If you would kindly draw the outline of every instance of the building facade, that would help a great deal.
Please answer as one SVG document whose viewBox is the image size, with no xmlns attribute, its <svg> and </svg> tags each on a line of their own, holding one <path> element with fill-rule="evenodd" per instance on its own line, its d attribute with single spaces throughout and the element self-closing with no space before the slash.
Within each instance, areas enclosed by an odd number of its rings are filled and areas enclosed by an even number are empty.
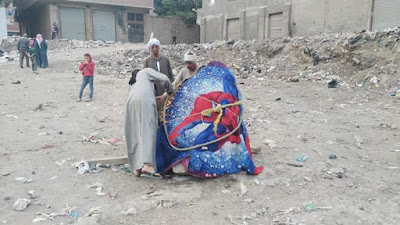
<svg viewBox="0 0 400 225">
<path fill-rule="evenodd" d="M 7 24 L 6 13 L 5 2 L 0 2 L 0 39 L 7 36 Z"/>
<path fill-rule="evenodd" d="M 153 6 L 153 0 L 16 0 L 16 19 L 20 23 L 21 33 L 26 33 L 32 37 L 40 33 L 47 39 L 51 38 L 52 34 L 52 26 L 55 21 L 59 28 L 59 36 L 64 39 L 91 40 L 130 42 L 144 42 L 146 37 L 150 36 L 148 28 L 149 13 Z"/>
<path fill-rule="evenodd" d="M 322 33 L 332 33 L 355 32 L 363 30 L 382 30 L 388 27 L 400 26 L 400 1 L 398 0 L 279 0 L 203 0 L 203 8 L 197 11 L 198 17 L 197 22 L 200 26 L 200 36 L 201 42 L 211 42 L 217 40 L 223 40 L 238 39 L 249 40 L 256 39 L 260 40 L 290 36 L 305 36 L 314 35 Z"/>
</svg>

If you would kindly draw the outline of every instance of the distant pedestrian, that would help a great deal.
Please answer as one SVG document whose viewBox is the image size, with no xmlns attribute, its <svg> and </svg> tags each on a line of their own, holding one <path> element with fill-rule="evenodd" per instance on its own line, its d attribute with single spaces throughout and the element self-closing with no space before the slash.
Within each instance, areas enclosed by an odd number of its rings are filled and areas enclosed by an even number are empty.
<svg viewBox="0 0 400 225">
<path fill-rule="evenodd" d="M 32 66 L 32 70 L 34 74 L 38 74 L 37 70 L 36 57 L 36 49 L 34 44 L 34 40 L 30 40 L 30 45 L 28 50 L 26 54 L 27 54 L 31 61 Z"/>
<path fill-rule="evenodd" d="M 93 86 L 94 72 L 95 64 L 92 59 L 91 55 L 89 53 L 85 53 L 87 54 L 84 54 L 84 60 L 81 64 L 79 68 L 80 71 L 82 71 L 83 78 L 79 94 L 79 98 L 77 101 L 77 102 L 81 102 L 82 100 L 82 95 L 84 90 L 87 85 L 88 84 L 89 84 L 90 90 L 89 99 L 86 101 L 92 101 L 93 97 Z"/>
<path fill-rule="evenodd" d="M 52 40 L 56 38 L 60 38 L 59 35 L 59 29 L 56 23 L 57 22 L 54 22 L 52 28 Z"/>
<path fill-rule="evenodd" d="M 41 34 L 37 34 L 35 42 L 36 54 L 37 65 L 42 68 L 47 68 L 48 66 L 47 49 L 48 47 L 46 42 L 43 38 Z"/>
<path fill-rule="evenodd" d="M 172 38 L 173 40 L 172 41 L 172 45 L 176 45 L 177 43 L 177 36 L 174 35 Z"/>
<path fill-rule="evenodd" d="M 29 67 L 29 58 L 26 53 L 28 52 L 30 42 L 28 38 L 27 39 L 27 34 L 24 34 L 19 40 L 17 44 L 18 52 L 19 50 L 20 57 L 19 64 L 20 62 L 20 67 L 23 68 L 23 63 L 24 57 L 26 60 L 26 66 Z"/>
</svg>

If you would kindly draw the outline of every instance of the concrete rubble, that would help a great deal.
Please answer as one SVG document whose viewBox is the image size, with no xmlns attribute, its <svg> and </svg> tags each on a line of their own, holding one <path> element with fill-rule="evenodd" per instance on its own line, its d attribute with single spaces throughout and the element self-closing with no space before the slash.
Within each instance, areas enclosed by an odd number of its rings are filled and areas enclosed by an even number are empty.
<svg viewBox="0 0 400 225">
<path fill-rule="evenodd" d="M 175 75 L 183 65 L 183 56 L 186 51 L 191 48 L 197 53 L 199 64 L 204 65 L 212 60 L 222 61 L 238 76 L 243 78 L 270 79 L 296 82 L 301 81 L 319 82 L 328 83 L 335 79 L 340 86 L 355 87 L 374 87 L 379 84 L 392 89 L 399 88 L 398 79 L 395 78 L 400 58 L 398 54 L 400 47 L 396 45 L 400 37 L 400 27 L 379 32 L 364 32 L 352 34 L 325 34 L 309 37 L 296 37 L 262 41 L 239 41 L 235 43 L 231 41 L 219 41 L 208 44 L 196 44 L 190 45 L 182 44 L 174 46 L 161 46 L 161 53 L 170 59 Z M 96 60 L 97 70 L 99 74 L 122 78 L 128 77 L 133 69 L 143 67 L 143 60 L 150 55 L 148 50 L 140 50 L 124 49 L 119 51 L 107 54 Z"/>
</svg>

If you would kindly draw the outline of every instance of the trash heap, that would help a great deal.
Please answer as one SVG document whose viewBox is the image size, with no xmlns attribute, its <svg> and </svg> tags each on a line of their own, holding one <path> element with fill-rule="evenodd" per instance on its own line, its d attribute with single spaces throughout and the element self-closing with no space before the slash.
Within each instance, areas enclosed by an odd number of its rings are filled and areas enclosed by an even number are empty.
<svg viewBox="0 0 400 225">
<path fill-rule="evenodd" d="M 48 42 L 49 50 L 55 52 L 61 51 L 78 49 L 83 48 L 87 49 L 90 48 L 96 48 L 107 47 L 110 45 L 103 41 L 92 41 L 94 40 L 88 41 L 77 40 L 61 39 L 55 39 L 53 40 L 49 40 Z"/>
<path fill-rule="evenodd" d="M 400 27 L 379 32 L 364 32 L 349 34 L 324 34 L 308 37 L 296 37 L 262 41 L 219 41 L 208 44 L 182 44 L 174 46 L 161 46 L 161 53 L 170 59 L 175 75 L 183 65 L 183 55 L 191 47 L 198 56 L 199 65 L 204 65 L 213 60 L 224 62 L 237 76 L 244 78 L 267 79 L 276 79 L 295 82 L 302 81 L 323 82 L 327 83 L 336 80 L 341 86 L 376 87 L 385 86 L 390 89 L 399 88 L 399 77 L 397 73 L 400 63 L 400 48 L 397 44 L 400 39 Z M 143 67 L 143 62 L 151 53 L 147 50 L 139 50 L 125 49 L 103 55 L 97 62 L 97 73 L 122 78 L 128 77 L 133 69 Z"/>
</svg>

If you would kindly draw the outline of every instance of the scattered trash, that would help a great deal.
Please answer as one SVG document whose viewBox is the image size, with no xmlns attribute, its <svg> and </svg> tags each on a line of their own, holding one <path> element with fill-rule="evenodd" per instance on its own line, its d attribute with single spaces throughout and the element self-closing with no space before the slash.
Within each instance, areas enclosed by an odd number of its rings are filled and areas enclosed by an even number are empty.
<svg viewBox="0 0 400 225">
<path fill-rule="evenodd" d="M 229 194 L 233 193 L 229 190 L 228 190 L 225 189 L 220 191 L 224 194 Z"/>
<path fill-rule="evenodd" d="M 11 84 L 21 84 L 21 82 L 19 81 L 14 81 L 16 82 L 11 82 Z"/>
<path fill-rule="evenodd" d="M 92 207 L 89 211 L 89 212 L 84 215 L 84 217 L 89 217 L 101 214 L 101 207 Z"/>
<path fill-rule="evenodd" d="M 6 117 L 9 118 L 18 119 L 20 118 L 16 115 L 7 114 Z"/>
<path fill-rule="evenodd" d="M 160 200 L 156 202 L 156 207 L 157 209 L 164 208 L 170 208 L 178 204 L 177 203 L 176 201 L 166 200 Z"/>
<path fill-rule="evenodd" d="M 32 199 L 36 199 L 38 197 L 36 196 L 35 195 L 35 191 L 33 190 L 31 190 L 27 193 L 31 200 Z"/>
<path fill-rule="evenodd" d="M 251 146 L 251 149 L 253 154 L 257 154 L 261 153 L 261 147 L 259 146 Z"/>
<path fill-rule="evenodd" d="M 125 171 L 127 173 L 131 174 L 132 173 L 132 169 L 131 171 L 129 164 L 124 164 L 126 165 L 121 165 L 121 169 Z"/>
<path fill-rule="evenodd" d="M 36 217 L 35 217 L 32 222 L 34 223 L 41 222 L 49 220 L 49 217 L 43 216 L 44 215 L 40 215 Z"/>
<path fill-rule="evenodd" d="M 292 77 L 288 80 L 291 82 L 299 82 L 300 80 L 298 76 L 293 76 L 295 77 Z"/>
<path fill-rule="evenodd" d="M 107 142 L 113 144 L 115 144 L 123 142 L 121 139 L 107 139 Z"/>
<path fill-rule="evenodd" d="M 65 160 L 63 160 L 60 162 L 61 161 L 56 161 L 55 163 L 61 166 L 65 164 L 69 161 L 75 158 L 73 157 L 69 158 Z"/>
<path fill-rule="evenodd" d="M 241 182 L 240 185 L 240 196 L 243 197 L 248 191 L 248 190 L 247 186 L 242 183 L 244 182 Z"/>
<path fill-rule="evenodd" d="M 15 180 L 20 182 L 23 183 L 31 183 L 32 181 L 33 180 L 25 177 L 18 177 L 16 178 L 15 179 Z"/>
<path fill-rule="evenodd" d="M 78 173 L 79 175 L 83 175 L 83 174 L 88 172 L 89 173 L 96 173 L 100 171 L 99 164 L 90 164 L 86 161 L 83 160 L 79 162 L 71 165 L 76 166 L 74 167 L 78 168 Z"/>
<path fill-rule="evenodd" d="M 113 188 L 109 190 L 109 197 L 113 200 L 117 197 L 118 191 L 117 191 Z"/>
<path fill-rule="evenodd" d="M 328 83 L 328 88 L 336 88 L 338 86 L 338 82 L 335 80 L 333 80 Z"/>
<path fill-rule="evenodd" d="M 281 101 L 282 98 L 276 98 L 275 101 Z"/>
<path fill-rule="evenodd" d="M 42 136 L 49 135 L 49 133 L 45 132 L 41 132 L 43 133 L 39 133 L 38 136 Z"/>
<path fill-rule="evenodd" d="M 313 202 L 307 202 L 303 204 L 303 206 L 306 212 L 310 212 L 318 210 L 316 209 L 318 208 L 311 203 Z"/>
<path fill-rule="evenodd" d="M 37 111 L 41 111 L 43 108 L 43 104 L 39 104 L 35 109 Z"/>
<path fill-rule="evenodd" d="M 46 144 L 46 145 L 41 148 L 44 149 L 51 149 L 55 147 L 55 146 L 50 144 Z"/>
<path fill-rule="evenodd" d="M 133 215 L 134 216 L 138 214 L 137 210 L 134 208 L 132 207 L 127 209 L 123 211 L 120 212 L 127 216 Z"/>
<path fill-rule="evenodd" d="M 260 181 L 258 179 L 254 179 L 255 184 L 258 185 L 260 184 Z"/>
<path fill-rule="evenodd" d="M 308 158 L 307 156 L 298 156 L 297 159 L 298 162 L 306 162 Z"/>
<path fill-rule="evenodd" d="M 101 183 L 96 182 L 96 183 L 88 185 L 88 188 L 96 188 L 96 194 L 99 196 L 103 196 L 107 193 L 102 192 L 102 191 L 104 188 L 103 184 Z"/>
<path fill-rule="evenodd" d="M 277 147 L 277 142 L 273 140 L 267 139 L 266 139 L 262 142 L 270 146 L 271 148 L 272 149 Z"/>
<path fill-rule="evenodd" d="M 287 163 L 287 165 L 295 167 L 303 167 L 303 165 L 291 163 Z"/>
<path fill-rule="evenodd" d="M 337 159 L 337 156 L 335 154 L 331 154 L 330 156 L 329 154 L 329 159 Z"/>
<path fill-rule="evenodd" d="M 79 214 L 76 210 L 72 210 L 70 214 L 69 215 L 75 220 L 77 220 L 79 215 Z"/>
<path fill-rule="evenodd" d="M 30 203 L 31 205 L 31 200 L 23 198 L 18 199 L 16 202 L 15 201 L 13 208 L 14 206 L 14 209 L 18 211 L 22 211 L 26 209 L 27 208 Z"/>
</svg>

